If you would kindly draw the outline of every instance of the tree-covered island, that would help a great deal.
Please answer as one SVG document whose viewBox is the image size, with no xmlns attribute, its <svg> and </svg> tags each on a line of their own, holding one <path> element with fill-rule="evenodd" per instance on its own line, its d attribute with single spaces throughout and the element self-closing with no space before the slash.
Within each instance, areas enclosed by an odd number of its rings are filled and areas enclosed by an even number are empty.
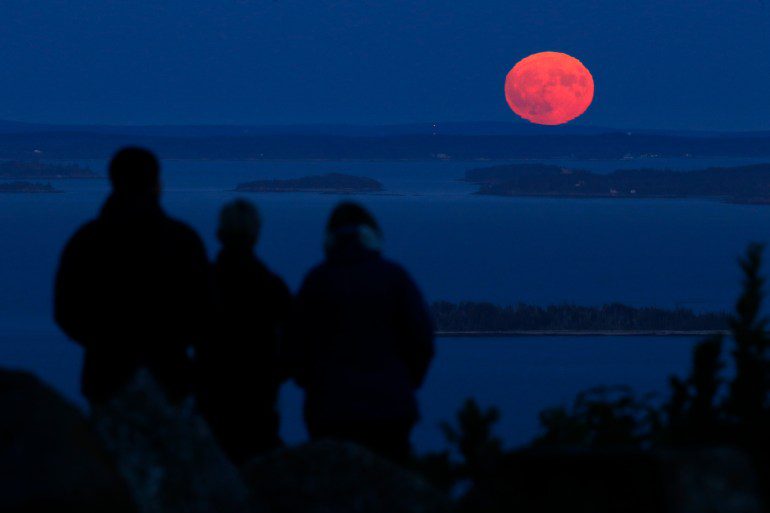
<svg viewBox="0 0 770 513">
<path fill-rule="evenodd" d="M 37 183 L 21 181 L 15 181 L 13 182 L 6 182 L 0 183 L 0 193 L 57 193 L 62 191 L 55 188 L 50 184 L 46 183 Z"/>
<path fill-rule="evenodd" d="M 445 335 L 544 334 L 582 334 L 689 334 L 724 331 L 729 327 L 726 313 L 698 313 L 686 308 L 669 309 L 653 307 L 635 307 L 618 303 L 612 303 L 597 307 L 566 304 L 539 306 L 520 303 L 514 306 L 502 306 L 484 302 L 466 302 L 454 303 L 442 301 L 431 304 L 431 309 L 438 332 Z"/>
<path fill-rule="evenodd" d="M 332 193 L 373 193 L 385 191 L 384 186 L 376 180 L 367 177 L 355 176 L 338 173 L 329 173 L 329 174 L 289 179 L 275 179 L 261 180 L 238 184 L 235 190 L 239 192 L 309 192 Z"/>
<path fill-rule="evenodd" d="M 97 176 L 91 169 L 75 164 L 58 164 L 39 161 L 20 161 L 0 161 L 0 178 L 7 179 L 55 179 L 96 178 Z"/>
</svg>

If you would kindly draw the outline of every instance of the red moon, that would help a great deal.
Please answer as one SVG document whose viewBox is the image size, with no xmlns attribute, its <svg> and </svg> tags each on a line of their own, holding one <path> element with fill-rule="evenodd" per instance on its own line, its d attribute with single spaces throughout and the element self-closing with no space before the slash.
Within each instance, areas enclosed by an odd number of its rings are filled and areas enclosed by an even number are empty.
<svg viewBox="0 0 770 513">
<path fill-rule="evenodd" d="M 547 125 L 560 125 L 576 118 L 584 113 L 592 102 L 594 94 L 594 80 L 588 69 L 577 59 L 564 53 L 554 52 L 542 52 L 528 56 L 517 63 L 507 74 L 505 84 L 505 94 L 508 105 L 517 114 L 533 123 Z"/>
</svg>

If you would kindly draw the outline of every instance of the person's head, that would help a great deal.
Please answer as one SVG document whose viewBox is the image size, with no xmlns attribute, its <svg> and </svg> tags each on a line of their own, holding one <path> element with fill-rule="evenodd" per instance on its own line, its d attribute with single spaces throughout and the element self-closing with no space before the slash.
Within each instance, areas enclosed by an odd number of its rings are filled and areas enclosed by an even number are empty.
<svg viewBox="0 0 770 513">
<path fill-rule="evenodd" d="M 160 192 L 160 184 L 159 180 L 160 166 L 158 161 L 154 154 L 145 149 L 136 147 L 127 147 L 118 151 L 113 157 L 109 166 L 109 177 L 115 194 L 125 197 L 157 196 Z"/>
<path fill-rule="evenodd" d="M 356 242 L 366 249 L 377 251 L 381 250 L 382 240 L 382 232 L 377 222 L 370 212 L 360 205 L 353 202 L 341 202 L 333 211 L 327 223 L 325 248 L 328 252 L 341 243 L 352 241 Z"/>
<path fill-rule="evenodd" d="M 243 199 L 239 199 L 226 204 L 220 212 L 219 225 L 217 233 L 218 238 L 222 244 L 226 246 L 239 245 L 253 246 L 258 240 L 261 227 L 261 221 L 259 213 L 256 207 L 249 201 Z"/>
</svg>

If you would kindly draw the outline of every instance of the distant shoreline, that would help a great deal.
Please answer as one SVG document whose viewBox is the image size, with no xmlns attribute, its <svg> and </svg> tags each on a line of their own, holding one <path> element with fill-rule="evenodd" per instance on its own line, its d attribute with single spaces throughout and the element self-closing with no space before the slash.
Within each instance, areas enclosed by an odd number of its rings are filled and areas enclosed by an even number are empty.
<svg viewBox="0 0 770 513">
<path fill-rule="evenodd" d="M 700 337 L 729 334 L 729 330 L 701 330 L 693 331 L 671 330 L 595 330 L 587 331 L 565 330 L 516 330 L 512 331 L 436 331 L 435 336 L 442 338 L 486 338 L 531 337 L 565 337 L 612 336 L 635 337 L 645 336 L 666 337 Z"/>
<path fill-rule="evenodd" d="M 701 157 L 706 158 L 770 158 L 770 134 L 760 133 L 748 136 L 698 137 L 675 135 L 627 133 L 615 131 L 593 135 L 575 135 L 548 133 L 524 135 L 460 135 L 438 134 L 364 135 L 282 134 L 265 135 L 249 134 L 211 135 L 196 137 L 188 134 L 168 135 L 71 132 L 65 130 L 53 132 L 0 134 L 0 158 L 17 160 L 30 158 L 78 160 L 108 158 L 119 148 L 129 143 L 151 148 L 164 158 L 217 160 L 225 158 L 251 160 L 319 160 L 444 161 L 498 161 L 518 159 L 595 159 L 642 160 Z"/>
<path fill-rule="evenodd" d="M 556 200 L 600 200 L 623 201 L 628 200 L 629 202 L 638 201 L 668 201 L 697 200 L 712 202 L 719 202 L 732 205 L 760 206 L 765 205 L 770 205 L 770 199 L 761 198 L 759 199 L 744 199 L 738 198 L 714 196 L 674 195 L 661 195 L 633 196 L 627 195 L 623 196 L 606 194 L 585 195 L 569 194 L 547 194 L 527 193 L 505 194 L 498 194 L 476 191 L 469 194 L 476 196 L 481 196 L 505 198 L 539 199 Z"/>
<path fill-rule="evenodd" d="M 323 175 L 317 175 L 286 179 L 266 179 L 238 184 L 234 190 L 238 192 L 259 193 L 315 192 L 339 194 L 362 193 L 380 193 L 385 191 L 383 184 L 371 178 L 359 176 L 348 175 L 340 173 L 330 173 Z"/>
<path fill-rule="evenodd" d="M 705 156 L 670 156 L 662 157 L 608 158 L 600 157 L 594 158 L 566 155 L 562 156 L 540 157 L 475 158 L 451 158 L 447 159 L 433 158 L 249 158 L 229 157 L 225 158 L 179 157 L 163 157 L 162 162 L 239 162 L 284 163 L 292 162 L 305 163 L 463 163 L 528 162 L 567 161 L 576 162 L 653 162 L 663 160 L 675 160 L 706 161 L 724 159 L 749 159 L 765 161 L 770 160 L 770 155 L 764 156 L 743 156 L 727 155 Z M 109 161 L 110 157 L 97 157 L 75 158 L 53 156 L 42 158 L 47 161 L 62 161 L 69 162 L 73 160 L 84 161 Z M 98 175 L 94 178 L 104 178 Z M 461 177 L 459 181 L 465 181 Z"/>
<path fill-rule="evenodd" d="M 609 173 L 598 173 L 586 170 L 539 163 L 500 165 L 466 171 L 465 181 L 480 186 L 474 194 L 507 197 L 522 197 L 578 199 L 647 199 L 658 200 L 703 199 L 753 205 L 770 205 L 770 189 L 767 184 L 770 177 L 770 164 L 764 163 L 724 167 L 710 167 L 702 169 L 680 171 L 653 168 L 617 169 Z"/>
<path fill-rule="evenodd" d="M 482 302 L 456 302 L 438 301 L 430 305 L 438 336 L 453 337 L 504 337 L 527 336 L 702 336 L 725 333 L 729 326 L 728 317 L 723 312 L 695 312 L 684 308 L 668 309 L 656 307 L 634 307 L 618 303 L 610 303 L 600 306 L 584 306 L 569 304 L 561 304 L 542 306 L 520 303 L 511 307 Z"/>
<path fill-rule="evenodd" d="M 11 182 L 2 181 L 0 184 L 0 194 L 56 194 L 64 192 L 55 188 L 49 183 L 45 183 L 22 181 L 9 181 Z"/>
</svg>

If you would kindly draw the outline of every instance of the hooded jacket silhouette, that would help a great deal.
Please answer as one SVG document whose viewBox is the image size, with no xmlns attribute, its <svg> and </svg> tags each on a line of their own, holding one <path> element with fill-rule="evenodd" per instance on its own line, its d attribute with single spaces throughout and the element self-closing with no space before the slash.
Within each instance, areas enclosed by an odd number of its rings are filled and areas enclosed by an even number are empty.
<svg viewBox="0 0 770 513">
<path fill-rule="evenodd" d="M 115 190 L 105 203 L 99 216 L 79 229 L 67 244 L 62 254 L 55 284 L 55 319 L 65 333 L 86 349 L 82 375 L 82 393 L 93 402 L 106 401 L 123 385 L 129 381 L 139 367 L 147 367 L 173 400 L 179 400 L 192 391 L 192 369 L 188 350 L 202 340 L 208 330 L 207 320 L 211 306 L 210 270 L 202 241 L 194 231 L 182 223 L 168 217 L 161 208 L 156 194 L 151 193 L 153 156 L 143 150 L 129 149 L 117 154 L 110 169 Z M 143 171 L 145 175 L 143 184 L 136 185 Z M 122 175 L 132 173 L 132 179 Z M 129 180 L 128 186 L 120 180 Z"/>
<path fill-rule="evenodd" d="M 415 392 L 422 384 L 434 351 L 432 321 L 427 307 L 415 283 L 401 266 L 382 257 L 379 248 L 380 232 L 375 221 L 365 210 L 354 204 L 343 204 L 335 210 L 329 222 L 325 261 L 310 271 L 299 292 L 288 352 L 294 379 L 305 391 L 305 418 L 311 438 L 336 438 L 352 440 L 400 460 L 409 452 L 409 432 L 419 418 Z"/>
</svg>

